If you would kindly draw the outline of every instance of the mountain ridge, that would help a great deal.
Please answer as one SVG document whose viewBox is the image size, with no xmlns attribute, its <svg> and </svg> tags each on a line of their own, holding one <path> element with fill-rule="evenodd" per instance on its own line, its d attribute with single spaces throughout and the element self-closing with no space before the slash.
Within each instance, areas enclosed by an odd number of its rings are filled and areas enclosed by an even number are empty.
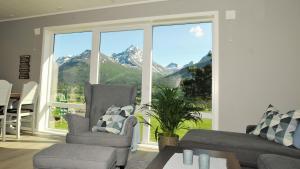
<svg viewBox="0 0 300 169">
<path fill-rule="evenodd" d="M 143 64 L 143 51 L 132 45 L 123 51 L 119 53 L 115 53 L 110 56 L 101 53 L 100 62 L 101 63 L 100 68 L 101 70 L 100 81 L 112 84 L 116 82 L 124 83 L 126 84 L 130 80 L 140 84 L 142 80 L 141 77 Z M 91 54 L 91 50 L 86 50 L 79 55 L 73 56 L 68 56 L 57 58 L 56 62 L 59 66 L 59 70 L 58 74 L 60 82 L 71 83 L 82 83 L 89 80 L 89 63 Z M 163 78 L 167 80 L 169 78 L 189 78 L 190 76 L 188 69 L 190 67 L 195 67 L 200 68 L 204 67 L 209 64 L 212 64 L 212 55 L 210 50 L 208 54 L 201 58 L 199 62 L 195 63 L 191 62 L 181 67 L 179 67 L 177 63 L 171 63 L 165 67 L 161 65 L 154 62 L 152 67 L 154 79 L 159 78 Z"/>
</svg>

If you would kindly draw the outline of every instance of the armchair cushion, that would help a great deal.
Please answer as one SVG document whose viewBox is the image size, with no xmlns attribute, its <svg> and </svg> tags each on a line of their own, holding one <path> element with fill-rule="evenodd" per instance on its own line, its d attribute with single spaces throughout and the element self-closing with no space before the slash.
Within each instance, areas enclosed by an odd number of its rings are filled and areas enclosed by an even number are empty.
<svg viewBox="0 0 300 169">
<path fill-rule="evenodd" d="M 132 105 L 130 105 L 122 107 L 118 107 L 113 105 L 114 106 L 109 107 L 104 116 L 101 117 L 95 126 L 93 126 L 92 131 L 93 132 L 107 132 L 111 133 L 118 134 L 120 133 L 124 125 L 124 122 L 130 114 L 132 114 L 134 110 L 134 106 Z"/>
<path fill-rule="evenodd" d="M 90 119 L 89 124 L 90 129 L 91 131 L 92 127 L 96 125 L 101 116 L 103 116 L 108 108 L 112 105 L 118 106 L 120 107 L 128 105 L 131 105 L 135 103 L 136 91 L 136 87 L 134 86 L 113 85 L 93 84 L 93 85 L 87 84 L 85 87 L 86 112 L 86 117 Z"/>
<path fill-rule="evenodd" d="M 74 114 L 67 113 L 64 117 L 68 124 L 69 133 L 74 134 L 84 132 L 88 132 L 89 130 L 89 119 L 78 115 Z"/>
</svg>

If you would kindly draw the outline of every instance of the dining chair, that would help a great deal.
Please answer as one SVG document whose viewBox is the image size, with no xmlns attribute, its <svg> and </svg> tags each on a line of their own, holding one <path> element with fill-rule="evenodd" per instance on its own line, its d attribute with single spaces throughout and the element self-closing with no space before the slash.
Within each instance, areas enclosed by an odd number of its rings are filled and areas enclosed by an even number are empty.
<svg viewBox="0 0 300 169">
<path fill-rule="evenodd" d="M 8 105 L 11 92 L 12 86 L 12 84 L 11 84 L 5 80 L 0 80 L 0 107 L 2 107 L 2 109 L 0 111 L 0 116 L 2 132 L 2 141 L 5 141 L 6 137 L 6 117 Z"/>
<path fill-rule="evenodd" d="M 36 82 L 32 81 L 23 85 L 23 87 L 19 102 L 17 109 L 8 109 L 8 111 L 7 115 L 9 119 L 6 124 L 9 124 L 15 127 L 17 139 L 19 139 L 20 138 L 21 122 L 27 122 L 31 123 L 31 128 L 22 126 L 22 130 L 28 130 L 28 129 L 32 131 L 32 134 L 34 134 L 35 120 L 37 102 L 38 94 L 38 85 Z M 27 108 L 28 105 L 32 106 L 31 108 Z M 28 117 L 31 116 L 31 119 L 29 120 L 28 121 Z"/>
</svg>

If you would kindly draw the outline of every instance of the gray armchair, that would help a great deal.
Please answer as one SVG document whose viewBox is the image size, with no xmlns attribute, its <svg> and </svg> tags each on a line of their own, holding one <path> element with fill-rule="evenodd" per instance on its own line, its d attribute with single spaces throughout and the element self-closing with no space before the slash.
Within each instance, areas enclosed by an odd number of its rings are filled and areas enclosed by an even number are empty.
<svg viewBox="0 0 300 169">
<path fill-rule="evenodd" d="M 66 142 L 69 143 L 96 145 L 116 148 L 117 154 L 117 166 L 121 166 L 123 167 L 126 165 L 133 135 L 133 129 L 138 120 L 135 117 L 131 116 L 126 120 L 125 127 L 125 131 L 123 135 L 119 135 L 103 132 L 91 132 L 91 128 L 95 125 L 100 117 L 104 115 L 106 111 L 111 105 L 122 106 L 130 105 L 135 103 L 136 92 L 136 88 L 132 86 L 116 86 L 97 84 L 96 85 L 86 84 L 85 89 L 86 109 L 86 113 L 84 117 L 78 115 L 70 114 L 65 115 L 68 122 L 69 132 L 66 137 Z"/>
</svg>

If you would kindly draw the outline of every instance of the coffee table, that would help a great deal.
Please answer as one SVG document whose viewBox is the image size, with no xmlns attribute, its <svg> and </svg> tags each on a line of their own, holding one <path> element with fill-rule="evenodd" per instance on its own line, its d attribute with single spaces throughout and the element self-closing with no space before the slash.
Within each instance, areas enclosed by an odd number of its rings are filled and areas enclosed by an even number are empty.
<svg viewBox="0 0 300 169">
<path fill-rule="evenodd" d="M 158 153 L 158 154 L 153 160 L 147 167 L 146 169 L 163 169 L 164 166 L 174 153 L 182 153 L 183 149 L 184 148 L 176 147 L 168 147 L 168 146 Z M 230 152 L 216 151 L 210 150 L 196 149 L 193 151 L 196 151 L 202 153 L 206 153 L 213 157 L 222 158 L 226 158 L 227 160 L 227 169 L 241 169 L 239 162 L 234 154 Z"/>
</svg>

